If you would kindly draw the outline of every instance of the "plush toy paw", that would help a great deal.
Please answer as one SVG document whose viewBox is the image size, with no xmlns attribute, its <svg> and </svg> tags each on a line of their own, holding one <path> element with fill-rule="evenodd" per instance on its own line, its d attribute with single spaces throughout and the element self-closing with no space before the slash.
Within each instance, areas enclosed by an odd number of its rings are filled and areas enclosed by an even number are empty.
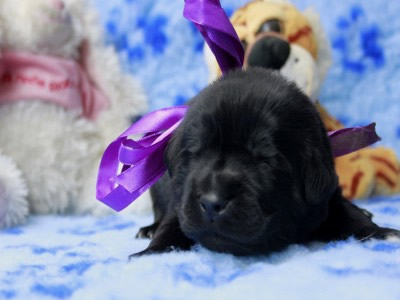
<svg viewBox="0 0 400 300">
<path fill-rule="evenodd" d="M 393 150 L 381 146 L 376 148 L 368 148 L 362 149 L 354 153 L 343 156 L 335 159 L 336 169 L 339 178 L 339 182 L 343 190 L 344 196 L 349 199 L 361 199 L 376 195 L 392 195 L 400 192 L 400 167 L 396 155 Z"/>
<path fill-rule="evenodd" d="M 367 148 L 360 150 L 360 154 L 368 158 L 370 162 L 374 167 L 376 180 L 376 184 L 373 193 L 375 195 L 390 195 L 395 194 L 400 192 L 400 164 L 394 151 L 390 149 L 382 147 L 375 148 Z"/>
<path fill-rule="evenodd" d="M 28 214 L 27 189 L 24 181 L 19 170 L 15 164 L 10 158 L 5 156 L 0 153 L 0 228 L 5 228 L 20 224 L 24 222 Z"/>
<path fill-rule="evenodd" d="M 374 188 L 376 184 L 375 171 L 374 167 L 368 158 L 360 154 L 360 151 L 358 151 L 335 159 L 335 166 L 339 179 L 339 184 L 341 187 L 343 192 L 343 196 L 350 200 L 366 198 L 372 195 Z"/>
<path fill-rule="evenodd" d="M 350 200 L 355 199 L 360 199 L 376 195 L 390 195 L 400 193 L 400 164 L 394 151 L 390 149 L 382 147 L 378 147 L 374 148 L 368 147 L 351 154 L 343 156 L 335 159 L 336 170 L 339 178 L 339 182 L 342 188 L 345 197 Z M 345 127 L 341 123 L 332 116 L 317 102 L 317 107 L 327 131 L 337 130 Z"/>
</svg>

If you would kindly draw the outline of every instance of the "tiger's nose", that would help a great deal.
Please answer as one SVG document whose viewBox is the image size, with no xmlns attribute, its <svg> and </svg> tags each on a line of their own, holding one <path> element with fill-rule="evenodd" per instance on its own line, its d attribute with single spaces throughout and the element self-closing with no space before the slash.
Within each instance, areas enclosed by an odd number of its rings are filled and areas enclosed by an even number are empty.
<svg viewBox="0 0 400 300">
<path fill-rule="evenodd" d="M 254 66 L 278 70 L 284 65 L 288 58 L 290 53 L 290 44 L 285 40 L 281 38 L 273 36 L 266 36 L 257 41 L 249 50 L 249 54 L 247 58 L 247 64 L 250 66 Z"/>
</svg>

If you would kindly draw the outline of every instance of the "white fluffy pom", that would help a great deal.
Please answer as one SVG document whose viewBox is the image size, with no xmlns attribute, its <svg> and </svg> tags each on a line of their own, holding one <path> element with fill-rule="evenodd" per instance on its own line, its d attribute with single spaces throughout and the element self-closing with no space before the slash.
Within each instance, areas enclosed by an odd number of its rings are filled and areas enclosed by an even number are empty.
<svg viewBox="0 0 400 300">
<path fill-rule="evenodd" d="M 10 158 L 5 156 L 0 153 L 0 228 L 4 228 L 20 224 L 24 222 L 28 214 L 27 189 L 20 172 L 16 165 Z"/>
</svg>

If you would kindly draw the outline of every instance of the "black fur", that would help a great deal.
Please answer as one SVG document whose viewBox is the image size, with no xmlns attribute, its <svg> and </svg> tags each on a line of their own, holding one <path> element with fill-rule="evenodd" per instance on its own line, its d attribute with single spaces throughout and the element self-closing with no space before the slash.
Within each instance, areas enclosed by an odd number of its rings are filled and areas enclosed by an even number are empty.
<svg viewBox="0 0 400 300">
<path fill-rule="evenodd" d="M 165 252 L 175 248 L 186 250 L 196 243 L 212 250 L 240 255 L 261 255 L 281 250 L 291 244 L 345 239 L 351 236 L 361 239 L 373 237 L 384 238 L 390 234 L 400 235 L 398 231 L 377 226 L 365 212 L 343 198 L 339 187 L 329 142 L 324 127 L 316 109 L 309 99 L 293 84 L 289 83 L 277 73 L 265 69 L 251 68 L 246 71 L 234 71 L 210 85 L 191 101 L 189 110 L 183 122 L 174 135 L 168 146 L 165 156 L 168 172 L 151 190 L 155 214 L 155 224 L 140 231 L 138 235 L 142 237 L 153 237 L 149 247 L 136 255 Z"/>
</svg>

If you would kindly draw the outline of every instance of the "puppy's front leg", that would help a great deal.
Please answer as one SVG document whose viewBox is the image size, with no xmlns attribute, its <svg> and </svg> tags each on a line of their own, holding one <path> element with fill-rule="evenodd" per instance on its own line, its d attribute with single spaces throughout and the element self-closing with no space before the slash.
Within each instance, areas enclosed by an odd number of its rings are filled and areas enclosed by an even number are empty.
<svg viewBox="0 0 400 300">
<path fill-rule="evenodd" d="M 400 239 L 400 231 L 394 229 L 381 227 L 376 224 L 372 221 L 372 214 L 366 214 L 365 210 L 359 208 L 341 196 L 340 190 L 331 200 L 329 207 L 329 212 L 328 217 L 312 235 L 312 239 L 327 242 L 337 240 L 343 240 L 352 236 L 361 241 L 367 240 L 372 238 L 383 239 L 388 239 L 394 237 Z"/>
<path fill-rule="evenodd" d="M 152 239 L 160 224 L 158 220 L 151 225 L 140 228 L 137 234 L 136 233 L 136 238 L 148 238 Z"/>
<path fill-rule="evenodd" d="M 129 258 L 150 254 L 169 252 L 175 249 L 188 250 L 194 245 L 194 241 L 186 237 L 181 230 L 179 222 L 177 216 L 175 215 L 170 216 L 166 215 L 161 221 L 154 235 L 154 236 L 147 249 L 132 255 Z"/>
</svg>

